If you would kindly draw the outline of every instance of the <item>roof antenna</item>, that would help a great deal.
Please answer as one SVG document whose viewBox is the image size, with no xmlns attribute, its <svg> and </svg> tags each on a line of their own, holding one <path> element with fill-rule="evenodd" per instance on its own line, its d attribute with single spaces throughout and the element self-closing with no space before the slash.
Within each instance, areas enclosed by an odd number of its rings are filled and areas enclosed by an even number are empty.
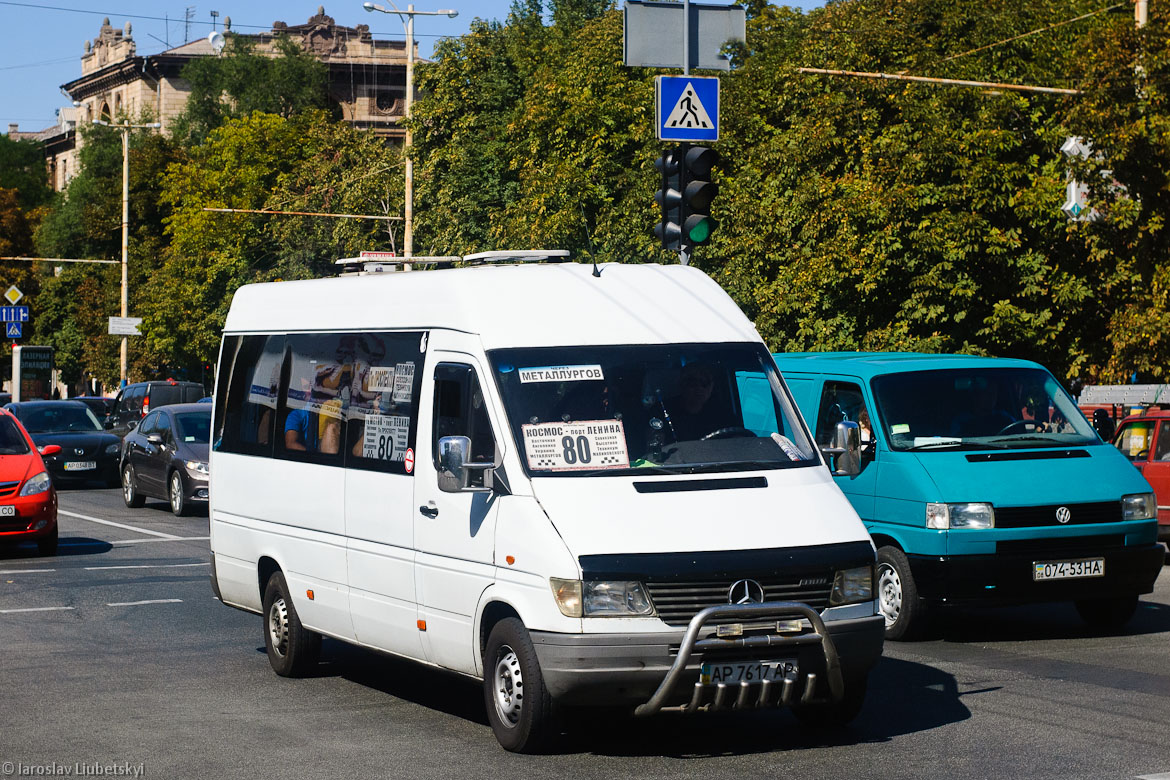
<svg viewBox="0 0 1170 780">
<path fill-rule="evenodd" d="M 591 254 L 593 265 L 592 275 L 597 278 L 601 277 L 601 273 L 597 265 L 596 254 L 588 228 L 587 218 L 585 213 L 583 203 L 580 206 L 582 213 L 584 227 Z"/>
</svg>

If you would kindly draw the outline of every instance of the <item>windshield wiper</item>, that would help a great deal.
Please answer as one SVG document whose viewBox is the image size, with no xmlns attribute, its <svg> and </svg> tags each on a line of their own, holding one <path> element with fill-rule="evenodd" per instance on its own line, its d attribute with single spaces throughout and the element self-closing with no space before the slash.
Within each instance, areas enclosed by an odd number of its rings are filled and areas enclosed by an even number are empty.
<svg viewBox="0 0 1170 780">
<path fill-rule="evenodd" d="M 916 451 L 947 447 L 962 447 L 966 443 L 960 439 L 947 439 L 928 442 L 907 448 L 907 451 Z"/>
</svg>

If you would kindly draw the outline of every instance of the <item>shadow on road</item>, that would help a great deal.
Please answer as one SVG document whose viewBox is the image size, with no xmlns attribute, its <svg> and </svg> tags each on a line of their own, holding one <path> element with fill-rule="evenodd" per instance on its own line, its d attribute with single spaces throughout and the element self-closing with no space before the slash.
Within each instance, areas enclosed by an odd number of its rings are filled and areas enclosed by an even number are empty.
<svg viewBox="0 0 1170 780">
<path fill-rule="evenodd" d="M 582 709 L 566 714 L 563 738 L 551 749 L 554 753 L 623 756 L 707 757 L 881 742 L 905 734 L 928 730 L 971 717 L 961 700 L 954 677 L 928 665 L 884 657 L 870 675 L 869 690 L 864 710 L 852 724 L 835 732 L 805 729 L 788 710 L 699 714 L 690 717 L 669 713 L 646 719 L 637 719 L 623 711 Z M 319 676 L 336 676 L 377 690 L 387 695 L 482 725 L 489 740 L 481 683 L 327 639 L 323 645 Z"/>
<path fill-rule="evenodd" d="M 1141 601 L 1134 616 L 1122 630 L 1111 634 L 1093 630 L 1080 618 L 1072 603 L 1058 603 L 998 608 L 941 610 L 932 615 L 927 638 L 959 643 L 980 642 L 1007 642 L 1078 639 L 1112 635 L 1138 635 L 1170 632 L 1170 606 L 1152 601 Z"/>
<path fill-rule="evenodd" d="M 112 545 L 106 541 L 87 537 L 75 536 L 61 536 L 56 556 L 41 557 L 34 542 L 11 545 L 0 545 L 0 560 L 40 559 L 44 561 L 50 561 L 57 557 L 91 555 L 107 553 L 112 549 Z"/>
</svg>

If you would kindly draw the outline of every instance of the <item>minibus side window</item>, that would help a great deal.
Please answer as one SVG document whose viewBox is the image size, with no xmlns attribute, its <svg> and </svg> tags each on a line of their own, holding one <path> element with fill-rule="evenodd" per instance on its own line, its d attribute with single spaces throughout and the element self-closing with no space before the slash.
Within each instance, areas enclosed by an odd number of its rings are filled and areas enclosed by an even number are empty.
<svg viewBox="0 0 1170 780">
<path fill-rule="evenodd" d="M 414 447 L 422 379 L 423 333 L 419 332 L 361 333 L 346 335 L 346 348 L 352 351 L 351 382 L 345 432 L 345 458 L 347 467 L 406 475 L 406 452 Z"/>
<path fill-rule="evenodd" d="M 273 449 L 273 434 L 280 380 L 284 360 L 285 336 L 227 336 L 224 341 L 219 377 L 213 447 L 218 451 L 271 457 Z"/>
<path fill-rule="evenodd" d="M 444 363 L 437 365 L 435 373 L 435 386 L 432 455 L 436 468 L 440 467 L 438 460 L 438 440 L 445 436 L 467 436 L 471 441 L 471 462 L 486 463 L 496 463 L 496 446 L 484 396 L 474 369 L 469 365 Z M 483 487 L 484 471 L 473 471 L 470 475 L 470 486 Z"/>
<path fill-rule="evenodd" d="M 294 334 L 287 337 L 287 369 L 282 372 L 275 437 L 277 458 L 342 466 L 343 421 L 348 408 L 353 368 L 353 339 L 346 334 Z"/>
</svg>

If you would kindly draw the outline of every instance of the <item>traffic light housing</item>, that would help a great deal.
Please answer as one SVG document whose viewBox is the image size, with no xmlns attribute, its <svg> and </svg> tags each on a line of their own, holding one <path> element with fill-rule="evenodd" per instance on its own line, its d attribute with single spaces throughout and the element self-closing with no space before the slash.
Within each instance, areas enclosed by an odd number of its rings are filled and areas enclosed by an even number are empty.
<svg viewBox="0 0 1170 780">
<path fill-rule="evenodd" d="M 654 195 L 660 209 L 660 219 L 654 230 L 664 249 L 675 251 L 705 243 L 717 227 L 717 223 L 710 215 L 711 204 L 717 193 L 717 186 L 710 181 L 711 171 L 718 157 L 711 148 L 683 144 L 674 149 L 666 151 L 654 162 L 660 176 L 660 186 Z"/>
</svg>

